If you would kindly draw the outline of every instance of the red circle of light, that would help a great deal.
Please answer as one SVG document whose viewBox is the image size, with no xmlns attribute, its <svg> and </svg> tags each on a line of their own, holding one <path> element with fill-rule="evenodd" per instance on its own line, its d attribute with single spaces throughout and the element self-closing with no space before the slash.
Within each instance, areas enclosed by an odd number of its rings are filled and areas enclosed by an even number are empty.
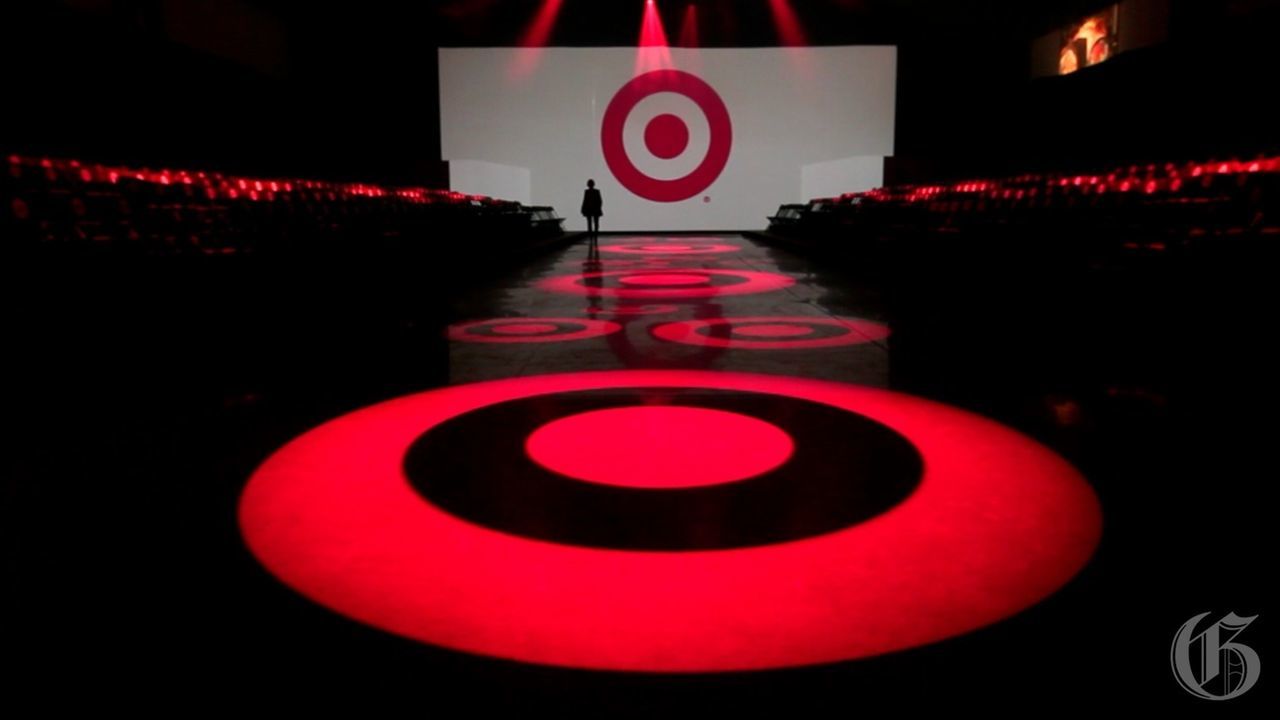
<svg viewBox="0 0 1280 720">
<path fill-rule="evenodd" d="M 647 123 L 644 133 L 644 139 L 646 147 L 652 154 L 661 159 L 671 159 L 677 157 L 687 148 L 689 140 L 689 129 L 683 120 L 677 116 L 669 113 L 664 113 L 654 117 Z"/>
<path fill-rule="evenodd" d="M 795 316 L 751 317 L 718 318 L 665 323 L 652 328 L 653 335 L 660 339 L 684 344 L 708 347 L 742 349 L 805 349 L 854 345 L 878 341 L 889 336 L 890 331 L 887 325 L 863 319 Z M 814 326 L 831 326 L 844 328 L 848 331 L 840 335 L 809 339 L 798 336 L 811 333 Z M 720 337 L 709 335 L 705 331 L 716 326 L 728 326 L 732 335 L 740 337 Z M 787 328 L 795 328 L 794 339 L 783 339 Z M 775 339 L 743 339 L 752 336 L 759 337 L 770 337 Z"/>
<path fill-rule="evenodd" d="M 664 489 L 697 487 L 739 481 L 754 477 L 778 467 L 790 457 L 795 447 L 789 435 L 779 427 L 757 418 L 723 410 L 686 406 L 637 406 L 604 409 L 580 413 L 555 420 L 535 430 L 526 441 L 526 455 L 546 469 L 578 480 L 616 486 L 646 489 Z"/>
<path fill-rule="evenodd" d="M 602 245 L 599 249 L 603 252 L 609 252 L 625 254 L 660 255 L 688 255 L 719 254 L 740 251 L 741 247 L 732 244 L 716 243 L 694 243 L 668 246 L 637 243 L 625 243 L 619 244 Z"/>
<path fill-rule="evenodd" d="M 699 298 L 760 293 L 786 288 L 794 284 L 794 280 L 784 275 L 763 272 L 740 270 L 700 268 L 697 272 L 704 275 L 732 277 L 744 279 L 742 283 L 724 286 L 690 287 L 595 287 L 582 284 L 584 280 L 601 280 L 608 277 L 637 276 L 638 272 L 625 270 L 619 271 L 591 272 L 547 278 L 538 282 L 537 287 L 551 291 L 595 297 L 612 297 L 630 299 Z"/>
<path fill-rule="evenodd" d="M 495 325 L 490 328 L 490 332 L 501 335 L 539 335 L 554 332 L 558 329 L 557 325 L 549 323 L 512 323 L 508 324 Z"/>
<path fill-rule="evenodd" d="M 787 337 L 796 337 L 813 334 L 813 327 L 783 324 L 761 324 L 759 325 L 750 325 L 732 329 L 732 333 L 737 336 L 770 338 Z"/>
<path fill-rule="evenodd" d="M 466 342 L 489 343 L 537 343 L 570 341 L 604 336 L 621 330 L 622 326 L 615 322 L 578 318 L 500 318 L 450 325 L 447 335 L 452 340 Z M 555 323 L 575 325 L 582 329 L 573 331 L 561 331 Z M 473 331 L 483 329 L 495 334 L 480 334 Z"/>
<path fill-rule="evenodd" d="M 1095 494 L 1079 473 L 1052 451 L 1002 425 L 949 406 L 884 390 L 813 380 L 722 372 L 635 370 L 523 377 L 444 388 L 380 403 L 329 421 L 288 443 L 256 470 L 241 496 L 238 512 L 241 531 L 251 552 L 278 578 L 307 597 L 356 620 L 436 646 L 533 663 L 619 671 L 702 672 L 776 668 L 858 659 L 931 643 L 984 627 L 1031 606 L 1059 589 L 1089 561 L 1101 534 L 1101 514 Z M 424 501 L 405 480 L 401 464 L 408 448 L 426 430 L 459 415 L 500 402 L 558 393 L 622 387 L 680 387 L 766 393 L 831 405 L 876 420 L 907 438 L 922 455 L 925 469 L 918 490 L 894 508 L 864 523 L 801 540 L 730 551 L 630 551 L 580 547 L 522 538 L 469 523 Z"/>
<path fill-rule="evenodd" d="M 632 315 L 665 314 L 675 312 L 679 309 L 677 305 L 663 304 L 646 304 L 644 305 L 620 305 L 609 308 L 595 306 L 588 308 L 587 312 L 597 314 Z"/>
<path fill-rule="evenodd" d="M 615 94 L 606 109 L 602 119 L 601 135 L 602 151 L 607 165 L 614 176 L 623 186 L 640 197 L 657 202 L 676 202 L 695 196 L 710 186 L 719 176 L 727 164 L 732 146 L 732 122 L 724 102 L 710 85 L 696 76 L 679 70 L 666 69 L 652 71 L 634 77 Z M 696 104 L 706 117 L 709 128 L 709 146 L 701 163 L 686 176 L 670 180 L 659 180 L 640 171 L 628 156 L 623 139 L 626 119 L 640 101 L 657 92 L 672 92 L 686 96 Z"/>
<path fill-rule="evenodd" d="M 705 274 L 694 272 L 683 272 L 681 273 L 649 273 L 627 274 L 621 275 L 618 279 L 620 283 L 633 286 L 676 286 L 703 285 L 709 282 L 710 278 Z"/>
</svg>

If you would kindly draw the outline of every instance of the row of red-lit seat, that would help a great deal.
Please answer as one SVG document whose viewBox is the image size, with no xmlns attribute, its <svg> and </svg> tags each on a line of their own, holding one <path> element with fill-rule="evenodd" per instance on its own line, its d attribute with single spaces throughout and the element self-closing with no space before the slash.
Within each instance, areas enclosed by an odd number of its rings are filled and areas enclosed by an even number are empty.
<svg viewBox="0 0 1280 720">
<path fill-rule="evenodd" d="M 1280 156 L 1199 163 L 1130 166 L 1094 174 L 1029 174 L 1004 178 L 975 179 L 945 184 L 896 186 L 814 200 L 802 205 L 785 205 L 770 219 L 772 232 L 796 236 L 864 231 L 881 232 L 897 229 L 919 231 L 957 231 L 1008 227 L 1024 230 L 1029 228 L 1060 236 L 1074 234 L 1128 245 L 1164 249 L 1172 241 L 1182 242 L 1196 237 L 1280 232 Z"/>
<path fill-rule="evenodd" d="M 453 233 L 483 233 L 499 242 L 513 242 L 560 233 L 560 221 L 550 208 L 530 208 L 518 203 L 442 190 L 296 179 L 238 177 L 215 172 L 135 169 L 46 158 L 10 156 L 0 187 L 11 245 L 40 253 L 169 255 L 174 254 L 226 254 L 319 249 L 359 251 L 392 244 L 415 243 Z"/>
</svg>

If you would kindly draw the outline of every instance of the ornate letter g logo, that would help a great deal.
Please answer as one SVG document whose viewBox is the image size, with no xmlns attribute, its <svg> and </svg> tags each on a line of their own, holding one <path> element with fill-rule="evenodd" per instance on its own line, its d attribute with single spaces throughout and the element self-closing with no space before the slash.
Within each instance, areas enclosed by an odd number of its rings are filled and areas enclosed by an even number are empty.
<svg viewBox="0 0 1280 720">
<path fill-rule="evenodd" d="M 1227 700 L 1244 694 L 1257 682 L 1260 672 L 1260 661 L 1258 655 L 1252 648 L 1234 641 L 1258 616 L 1241 617 L 1232 612 L 1227 614 L 1198 634 L 1193 634 L 1199 622 L 1210 614 L 1206 612 L 1192 618 L 1182 625 L 1176 634 L 1171 649 L 1171 661 L 1175 677 L 1185 690 L 1196 696 L 1208 700 Z"/>
</svg>

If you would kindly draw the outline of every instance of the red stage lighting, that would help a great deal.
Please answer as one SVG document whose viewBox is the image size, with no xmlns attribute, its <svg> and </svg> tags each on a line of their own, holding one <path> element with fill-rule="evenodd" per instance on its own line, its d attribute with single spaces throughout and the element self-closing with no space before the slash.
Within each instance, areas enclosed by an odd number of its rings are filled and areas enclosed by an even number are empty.
<svg viewBox="0 0 1280 720">
<path fill-rule="evenodd" d="M 655 69 L 663 69 L 672 67 L 669 45 L 660 14 L 654 0 L 646 0 L 637 54 L 636 75 Z"/>
<path fill-rule="evenodd" d="M 564 0 L 544 0 L 538 12 L 519 40 L 518 45 L 522 47 L 543 47 L 549 38 Z"/>
<path fill-rule="evenodd" d="M 699 47 L 698 16 L 698 8 L 696 4 L 691 4 L 686 7 L 682 20 L 681 28 L 677 45 L 682 47 L 691 48 Z"/>
<path fill-rule="evenodd" d="M 509 71 L 509 77 L 516 79 L 527 77 L 535 71 L 539 62 L 543 48 L 549 40 L 557 18 L 563 4 L 563 0 L 544 0 L 536 15 L 521 35 L 517 43 L 520 49 L 517 53 L 515 62 Z"/>
<path fill-rule="evenodd" d="M 769 0 L 770 9 L 782 44 L 789 46 L 807 46 L 808 42 L 802 26 L 789 0 Z"/>
</svg>

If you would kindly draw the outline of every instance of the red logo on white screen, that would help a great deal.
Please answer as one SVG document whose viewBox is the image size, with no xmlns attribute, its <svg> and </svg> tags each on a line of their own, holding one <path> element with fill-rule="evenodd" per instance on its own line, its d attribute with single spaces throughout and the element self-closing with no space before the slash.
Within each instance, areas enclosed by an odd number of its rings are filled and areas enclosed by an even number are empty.
<svg viewBox="0 0 1280 720">
<path fill-rule="evenodd" d="M 610 171 L 621 184 L 636 195 L 655 202 L 678 202 L 699 194 L 715 182 L 727 164 L 732 145 L 732 123 L 726 106 L 714 89 L 703 80 L 689 73 L 677 70 L 657 70 L 634 77 L 616 93 L 603 114 L 601 137 L 603 154 Z M 640 168 L 626 147 L 625 132 L 628 119 L 641 102 L 659 93 L 672 93 L 688 99 L 700 110 L 706 125 L 706 151 L 700 162 L 686 174 L 672 179 L 655 177 Z M 643 128 L 643 148 L 657 161 L 677 161 L 692 150 L 689 120 L 674 112 L 663 112 L 650 118 Z"/>
</svg>

